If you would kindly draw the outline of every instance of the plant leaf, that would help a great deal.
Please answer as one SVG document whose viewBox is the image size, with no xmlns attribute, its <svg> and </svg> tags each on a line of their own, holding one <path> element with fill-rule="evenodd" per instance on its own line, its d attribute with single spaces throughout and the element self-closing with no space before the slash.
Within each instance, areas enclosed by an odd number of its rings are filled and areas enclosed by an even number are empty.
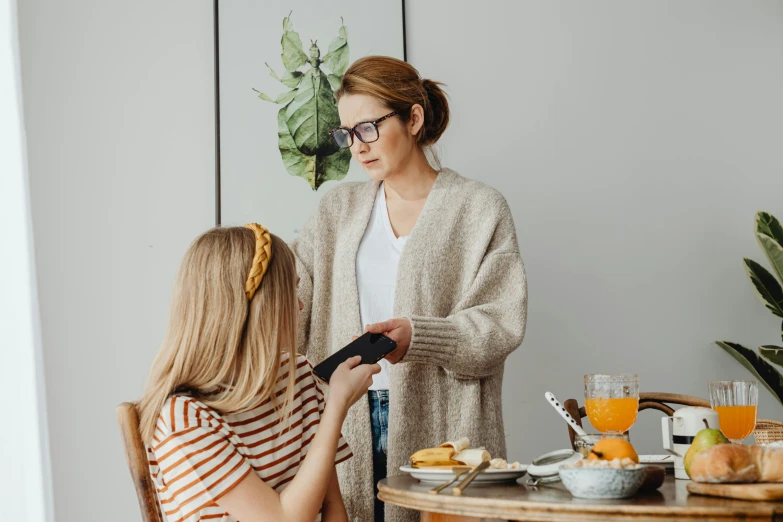
<svg viewBox="0 0 783 522">
<path fill-rule="evenodd" d="M 783 227 L 779 221 L 772 215 L 766 212 L 757 212 L 755 219 L 756 236 L 760 246 L 764 252 L 773 268 L 777 274 L 779 279 L 783 282 Z"/>
<path fill-rule="evenodd" d="M 783 376 L 769 363 L 763 359 L 755 352 L 743 346 L 736 343 L 725 341 L 718 341 L 715 343 L 726 351 L 753 374 L 772 394 L 783 405 Z"/>
<path fill-rule="evenodd" d="M 323 63 L 328 67 L 332 74 L 340 78 L 344 75 L 349 63 L 349 48 L 347 38 L 347 30 L 344 24 L 339 28 L 339 36 L 334 39 L 330 45 L 327 53 L 323 58 Z"/>
<path fill-rule="evenodd" d="M 746 271 L 758 296 L 768 309 L 774 314 L 783 318 L 783 290 L 775 277 L 771 274 L 762 266 L 749 258 L 745 258 Z"/>
<path fill-rule="evenodd" d="M 290 18 L 291 12 L 289 16 L 284 18 L 283 23 L 283 35 L 281 40 L 282 52 L 281 56 L 284 65 L 288 71 L 292 72 L 296 70 L 307 62 L 307 55 L 303 52 L 302 43 L 298 33 L 293 30 L 293 25 Z"/>
<path fill-rule="evenodd" d="M 351 156 L 349 149 L 338 149 L 337 153 L 327 156 L 309 156 L 299 152 L 286 124 L 284 107 L 278 113 L 278 146 L 286 169 L 290 175 L 301 177 L 306 180 L 313 190 L 317 190 L 323 182 L 331 180 L 340 180 L 344 178 L 349 168 Z"/>
<path fill-rule="evenodd" d="M 301 177 L 307 180 L 313 189 L 315 177 L 314 158 L 310 159 L 299 151 L 291 136 L 285 121 L 285 113 L 286 109 L 285 107 L 278 110 L 278 145 L 284 165 L 290 175 Z"/>
<path fill-rule="evenodd" d="M 327 156 L 336 153 L 339 149 L 330 136 L 329 131 L 340 125 L 340 121 L 334 96 L 325 74 L 319 70 L 311 69 L 305 74 L 305 78 L 301 82 L 296 96 L 286 108 L 286 123 L 296 145 L 300 152 L 309 156 Z"/>
<path fill-rule="evenodd" d="M 756 234 L 758 242 L 765 254 L 771 265 L 777 274 L 779 279 L 783 282 L 783 246 L 770 236 L 760 233 Z"/>
<path fill-rule="evenodd" d="M 328 74 L 327 77 L 328 80 L 333 92 L 335 92 L 339 89 L 341 82 L 341 77 L 339 77 L 333 74 Z"/>
<path fill-rule="evenodd" d="M 779 366 L 783 366 L 783 347 L 780 347 L 772 345 L 765 345 L 759 347 L 759 352 L 761 356 L 773 363 Z"/>
<path fill-rule="evenodd" d="M 756 233 L 764 234 L 776 240 L 778 243 L 783 245 L 783 227 L 777 219 L 772 215 L 766 212 L 758 212 L 755 219 L 756 225 Z"/>
<path fill-rule="evenodd" d="M 265 64 L 268 68 L 270 72 L 270 76 L 279 81 L 285 85 L 290 88 L 296 88 L 304 75 L 304 73 L 297 71 L 286 71 L 281 79 L 272 68 L 266 62 Z"/>
<path fill-rule="evenodd" d="M 297 92 L 296 90 L 288 91 L 282 93 L 275 99 L 270 98 L 269 96 L 257 90 L 256 91 L 260 99 L 273 103 L 278 104 L 282 104 L 286 103 L 292 99 L 296 96 Z"/>
<path fill-rule="evenodd" d="M 350 149 L 340 149 L 335 153 L 325 157 L 317 163 L 316 182 L 316 190 L 326 181 L 338 181 L 344 178 L 348 171 L 350 166 L 351 156 Z"/>
</svg>

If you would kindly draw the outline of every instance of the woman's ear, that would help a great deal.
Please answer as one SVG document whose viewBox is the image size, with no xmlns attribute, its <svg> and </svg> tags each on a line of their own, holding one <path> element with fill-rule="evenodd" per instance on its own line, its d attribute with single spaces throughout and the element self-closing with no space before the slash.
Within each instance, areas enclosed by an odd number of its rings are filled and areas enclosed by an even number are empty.
<svg viewBox="0 0 783 522">
<path fill-rule="evenodd" d="M 414 104 L 411 109 L 409 122 L 408 123 L 409 132 L 410 132 L 412 136 L 416 136 L 422 130 L 424 122 L 424 114 L 423 107 L 418 104 Z"/>
</svg>

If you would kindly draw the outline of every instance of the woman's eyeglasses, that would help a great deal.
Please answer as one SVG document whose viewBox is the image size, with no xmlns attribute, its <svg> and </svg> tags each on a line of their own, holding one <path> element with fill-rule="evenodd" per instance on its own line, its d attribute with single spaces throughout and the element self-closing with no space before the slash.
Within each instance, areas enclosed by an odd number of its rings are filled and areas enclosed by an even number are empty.
<svg viewBox="0 0 783 522">
<path fill-rule="evenodd" d="M 340 127 L 333 130 L 329 133 L 339 148 L 348 148 L 352 146 L 354 134 L 362 143 L 371 143 L 379 140 L 379 133 L 377 125 L 381 122 L 397 114 L 396 110 L 376 120 L 367 122 L 362 122 L 357 124 L 352 128 Z"/>
</svg>

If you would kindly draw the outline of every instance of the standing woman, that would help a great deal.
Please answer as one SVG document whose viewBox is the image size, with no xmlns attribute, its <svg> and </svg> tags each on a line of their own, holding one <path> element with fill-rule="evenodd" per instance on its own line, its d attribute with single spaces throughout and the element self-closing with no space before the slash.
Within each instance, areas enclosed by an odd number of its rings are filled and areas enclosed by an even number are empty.
<svg viewBox="0 0 783 522">
<path fill-rule="evenodd" d="M 301 349 L 315 365 L 365 331 L 382 332 L 396 341 L 399 347 L 385 359 L 367 397 L 350 410 L 343 431 L 356 457 L 337 469 L 350 521 L 384 520 L 384 505 L 375 499 L 377 481 L 399 470 L 416 450 L 469 436 L 472 446 L 483 446 L 495 457 L 506 457 L 501 399 L 505 358 L 522 343 L 527 315 L 526 280 L 512 217 L 505 199 L 496 190 L 446 169 L 433 168 L 427 158 L 428 147 L 436 143 L 450 121 L 448 102 L 438 83 L 422 78 L 410 64 L 388 57 L 373 56 L 360 59 L 349 67 L 336 94 L 342 126 L 331 133 L 338 146 L 348 148 L 371 179 L 363 183 L 343 183 L 328 192 L 294 244 L 300 278 L 300 296 L 305 304 L 300 324 Z M 386 521 L 417 520 L 415 513 L 386 505 Z"/>
</svg>

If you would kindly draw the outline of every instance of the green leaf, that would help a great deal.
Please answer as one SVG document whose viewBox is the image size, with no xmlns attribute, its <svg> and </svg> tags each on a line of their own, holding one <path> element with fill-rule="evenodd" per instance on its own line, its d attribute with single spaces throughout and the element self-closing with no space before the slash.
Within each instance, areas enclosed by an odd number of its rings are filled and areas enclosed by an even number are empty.
<svg viewBox="0 0 783 522">
<path fill-rule="evenodd" d="M 299 86 L 296 97 L 287 105 L 285 117 L 288 129 L 299 151 L 306 155 L 328 156 L 337 152 L 338 148 L 328 132 L 341 124 L 334 95 L 325 74 L 319 70 L 311 69 L 306 74 Z"/>
<path fill-rule="evenodd" d="M 777 219 L 769 213 L 763 212 L 758 212 L 755 219 L 756 229 L 756 236 L 760 246 L 779 278 L 783 283 L 783 227 Z"/>
<path fill-rule="evenodd" d="M 333 92 L 335 92 L 339 89 L 341 82 L 341 77 L 336 76 L 333 74 L 328 74 L 327 77 L 328 80 L 331 88 Z"/>
<path fill-rule="evenodd" d="M 736 343 L 725 341 L 719 341 L 715 343 L 725 350 L 756 377 L 772 394 L 783 405 L 783 376 L 770 364 L 753 351 L 743 346 Z"/>
<path fill-rule="evenodd" d="M 299 151 L 295 143 L 288 130 L 285 120 L 285 108 L 281 108 L 278 114 L 278 146 L 286 169 L 290 175 L 302 177 L 310 181 L 308 174 L 311 170 L 313 173 L 312 178 L 314 182 L 314 158 L 311 160 Z"/>
<path fill-rule="evenodd" d="M 783 341 L 783 322 L 781 325 L 781 338 Z"/>
<path fill-rule="evenodd" d="M 279 81 L 288 87 L 292 88 L 296 88 L 304 75 L 304 73 L 297 71 L 286 71 L 281 79 L 272 68 L 266 62 L 265 64 L 268 68 L 270 72 L 270 76 Z"/>
<path fill-rule="evenodd" d="M 258 93 L 258 97 L 263 100 L 273 103 L 278 104 L 282 104 L 286 103 L 295 97 L 297 92 L 296 90 L 288 91 L 282 93 L 275 99 L 270 98 L 269 96 L 255 89 L 254 90 Z"/>
<path fill-rule="evenodd" d="M 325 181 L 338 181 L 343 179 L 349 170 L 351 158 L 352 157 L 349 149 L 339 149 L 336 153 L 326 156 L 317 164 L 316 181 L 316 189 L 320 187 Z"/>
<path fill-rule="evenodd" d="M 289 16 L 284 18 L 283 23 L 283 35 L 281 40 L 282 52 L 281 56 L 284 65 L 288 71 L 292 72 L 296 70 L 307 62 L 307 55 L 304 53 L 301 40 L 297 32 L 293 31 L 293 25 L 290 19 L 290 12 Z"/>
<path fill-rule="evenodd" d="M 278 146 L 286 169 L 290 175 L 301 177 L 306 180 L 313 190 L 317 190 L 323 182 L 331 180 L 340 180 L 344 178 L 349 168 L 351 156 L 349 149 L 338 149 L 337 153 L 327 156 L 311 156 L 303 154 L 298 150 L 285 122 L 285 107 L 278 112 Z"/>
<path fill-rule="evenodd" d="M 768 309 L 774 314 L 783 318 L 783 290 L 778 282 L 773 275 L 768 272 L 765 268 L 751 259 L 745 258 L 746 271 L 758 296 Z"/>
<path fill-rule="evenodd" d="M 327 54 L 323 57 L 323 62 L 333 75 L 341 78 L 344 74 L 349 64 L 349 48 L 347 40 L 347 32 L 346 28 L 343 24 L 339 30 L 339 36 L 334 39 L 331 43 Z"/>
<path fill-rule="evenodd" d="M 755 219 L 756 225 L 756 233 L 764 234 L 776 240 L 779 244 L 783 245 L 783 227 L 777 219 L 769 213 L 763 212 L 758 212 Z"/>
<path fill-rule="evenodd" d="M 783 347 L 781 347 L 770 345 L 759 346 L 759 352 L 761 356 L 775 364 L 779 366 L 783 366 Z"/>
</svg>

